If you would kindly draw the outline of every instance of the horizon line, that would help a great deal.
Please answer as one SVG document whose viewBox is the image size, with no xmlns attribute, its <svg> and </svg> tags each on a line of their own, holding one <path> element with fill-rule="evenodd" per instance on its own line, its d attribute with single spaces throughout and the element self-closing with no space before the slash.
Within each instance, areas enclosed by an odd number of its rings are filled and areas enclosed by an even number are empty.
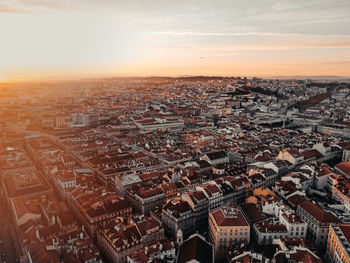
<svg viewBox="0 0 350 263">
<path fill-rule="evenodd" d="M 213 75 L 201 74 L 197 74 L 191 75 L 187 74 L 171 75 L 122 75 L 100 76 L 95 76 L 87 77 L 89 76 L 73 77 L 57 77 L 51 76 L 41 77 L 33 79 L 29 79 L 17 80 L 15 79 L 11 80 L 0 81 L 0 84 L 11 84 L 34 83 L 43 83 L 62 82 L 73 81 L 100 80 L 104 80 L 116 78 L 128 79 L 137 78 L 141 79 L 154 78 L 171 78 L 169 79 L 186 78 L 200 77 L 211 78 L 247 78 L 278 79 L 320 79 L 327 80 L 342 79 L 344 80 L 349 79 L 350 81 L 350 76 L 332 75 L 273 75 L 269 76 L 255 75 L 223 75 L 217 74 Z"/>
</svg>

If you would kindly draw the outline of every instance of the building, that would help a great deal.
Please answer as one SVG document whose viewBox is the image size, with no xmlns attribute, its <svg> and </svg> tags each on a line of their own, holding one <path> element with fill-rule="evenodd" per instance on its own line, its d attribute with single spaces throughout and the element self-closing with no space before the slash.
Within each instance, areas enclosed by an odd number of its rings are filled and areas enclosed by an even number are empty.
<svg viewBox="0 0 350 263">
<path fill-rule="evenodd" d="M 70 171 L 71 172 L 63 172 L 58 175 L 56 179 L 56 183 L 59 187 L 61 190 L 65 192 L 67 189 L 76 187 L 76 177 L 75 173 Z"/>
<path fill-rule="evenodd" d="M 208 200 L 203 192 L 199 190 L 195 191 L 189 191 L 181 195 L 181 199 L 188 202 L 188 203 L 195 214 L 195 226 L 196 230 L 202 229 L 207 229 L 208 223 L 208 218 L 209 204 Z"/>
<path fill-rule="evenodd" d="M 96 232 L 99 225 L 112 219 L 118 217 L 127 217 L 131 215 L 132 209 L 131 205 L 125 200 L 119 198 L 116 194 L 107 192 L 104 188 L 100 189 L 98 188 L 89 190 L 78 188 L 67 193 L 67 204 L 77 218 L 80 223 L 85 227 L 88 233 L 92 238 L 96 238 Z"/>
<path fill-rule="evenodd" d="M 2 176 L 14 176 L 20 174 L 34 173 L 35 171 L 35 167 L 33 163 L 27 153 L 22 149 L 16 149 L 11 147 L 7 147 L 6 151 L 5 151 L 1 154 L 0 155 L 1 169 L 0 174 Z"/>
<path fill-rule="evenodd" d="M 235 204 L 227 204 L 229 205 L 222 206 L 210 212 L 209 217 L 209 229 L 210 237 L 212 241 L 216 256 L 223 256 L 227 252 L 227 248 L 237 243 L 249 243 L 250 239 L 250 226 L 245 218 L 238 208 Z"/>
<path fill-rule="evenodd" d="M 342 160 L 343 162 L 348 161 L 346 162 L 350 162 L 350 144 L 348 145 L 344 147 L 343 146 Z"/>
<path fill-rule="evenodd" d="M 338 262 L 349 263 L 350 261 L 350 225 L 340 225 L 338 226 L 331 226 L 329 230 L 327 243 L 326 254 L 327 262 L 334 263 Z"/>
<path fill-rule="evenodd" d="M 132 173 L 130 174 L 120 175 L 116 175 L 114 183 L 116 192 L 124 196 L 126 194 L 126 190 L 132 187 L 132 186 L 142 182 L 142 181 L 136 174 Z"/>
<path fill-rule="evenodd" d="M 297 214 L 303 221 L 307 223 L 307 235 L 308 239 L 312 240 L 318 247 L 322 247 L 326 245 L 327 240 L 328 232 L 330 225 L 336 225 L 342 223 L 339 219 L 330 213 L 325 211 L 319 206 L 309 201 L 306 201 L 298 205 L 297 210 Z"/>
<path fill-rule="evenodd" d="M 41 214 L 38 207 L 33 200 L 28 199 L 24 197 L 16 197 L 18 198 L 14 198 L 11 202 L 11 211 L 14 216 L 14 221 L 16 226 L 18 226 L 22 225 L 26 223 L 30 220 L 36 221 L 41 219 Z"/>
<path fill-rule="evenodd" d="M 271 162 L 266 163 L 264 166 L 265 168 L 269 168 L 275 171 L 280 177 L 280 175 L 284 175 L 288 172 L 289 166 L 290 163 L 288 161 L 278 160 L 277 161 Z"/>
<path fill-rule="evenodd" d="M 339 176 L 334 178 L 334 182 L 332 186 L 332 198 L 339 201 L 340 202 L 344 205 L 345 209 L 346 212 L 350 212 L 350 181 L 348 178 L 341 176 Z"/>
<path fill-rule="evenodd" d="M 307 224 L 299 217 L 290 210 L 280 212 L 279 221 L 286 226 L 288 233 L 288 237 L 291 238 L 306 238 L 307 230 Z"/>
<path fill-rule="evenodd" d="M 171 263 L 175 262 L 176 258 L 176 252 L 174 243 L 167 239 L 168 238 L 163 238 L 157 242 L 146 246 L 134 252 L 134 253 L 127 257 L 127 262 L 130 263 L 154 262 L 155 262 L 159 261 L 158 260 L 162 262 L 162 260 Z"/>
<path fill-rule="evenodd" d="M 223 202 L 223 194 L 222 192 L 217 185 L 213 184 L 208 184 L 204 185 L 197 187 L 197 190 L 201 190 L 209 201 L 209 208 L 210 210 L 220 206 Z"/>
<path fill-rule="evenodd" d="M 164 238 L 164 230 L 154 218 L 142 218 L 139 220 L 132 220 L 129 224 L 125 224 L 117 219 L 110 220 L 105 226 L 98 231 L 97 236 L 97 242 L 104 255 L 109 262 L 122 263 L 127 262 L 127 257 L 131 255 L 136 251 L 148 245 L 155 243 Z"/>
<path fill-rule="evenodd" d="M 190 236 L 186 241 L 182 242 L 184 243 L 180 246 L 177 256 L 177 260 L 176 263 L 188 263 L 193 262 L 193 263 L 197 262 L 204 263 L 214 263 L 214 255 L 213 246 L 209 243 L 201 236 L 197 234 Z"/>
<path fill-rule="evenodd" d="M 330 144 L 326 143 L 327 142 L 324 142 L 316 144 L 313 146 L 313 149 L 315 149 L 319 151 L 323 156 L 327 156 L 327 155 L 331 154 L 332 149 Z"/>
<path fill-rule="evenodd" d="M 323 263 L 323 261 L 314 253 L 307 248 L 301 247 L 294 247 L 293 249 L 286 251 L 279 251 L 275 254 L 274 258 L 274 262 L 279 263 L 289 262 L 308 263 Z"/>
<path fill-rule="evenodd" d="M 127 191 L 126 198 L 132 205 L 135 210 L 145 215 L 149 215 L 150 211 L 157 206 L 161 205 L 164 203 L 165 199 L 165 193 L 160 186 L 155 188 L 147 189 L 138 189 L 137 191 L 133 191 L 130 189 Z"/>
<path fill-rule="evenodd" d="M 299 164 L 304 160 L 304 158 L 303 154 L 298 151 L 299 150 L 293 149 L 287 149 L 289 150 L 284 150 L 280 151 L 279 156 L 278 154 L 278 159 L 283 160 L 285 160 L 289 162 L 294 165 Z"/>
<path fill-rule="evenodd" d="M 334 174 L 331 168 L 326 164 L 322 163 L 320 167 L 316 171 L 313 177 L 313 185 L 316 189 L 321 190 L 328 187 L 327 185 L 329 182 L 329 180 L 330 176 L 334 175 Z"/>
<path fill-rule="evenodd" d="M 229 158 L 227 154 L 223 151 L 218 151 L 216 152 L 212 152 L 205 155 L 201 157 L 201 159 L 207 161 L 210 165 L 214 166 L 220 164 L 228 163 L 229 162 Z"/>
<path fill-rule="evenodd" d="M 53 194 L 53 190 L 50 185 L 46 178 L 42 176 L 40 172 L 34 171 L 36 172 L 31 172 L 21 173 L 11 176 L 6 176 L 2 181 L 3 188 L 5 197 L 9 203 L 16 197 L 24 196 L 28 198 L 39 198 L 42 196 Z"/>
<path fill-rule="evenodd" d="M 254 235 L 256 240 L 259 244 L 263 243 L 267 243 L 271 244 L 274 239 L 280 238 L 284 238 L 288 236 L 288 231 L 285 225 L 280 223 L 278 222 L 280 221 L 266 219 L 268 220 L 266 220 L 255 223 L 253 228 L 254 230 Z"/>
<path fill-rule="evenodd" d="M 171 235 L 175 236 L 181 228 L 184 236 L 187 236 L 193 233 L 195 229 L 195 214 L 188 203 L 185 201 L 179 200 L 175 200 L 168 201 L 165 205 L 162 210 L 162 222 L 166 231 Z"/>
<path fill-rule="evenodd" d="M 335 170 L 339 172 L 341 174 L 349 178 L 350 178 L 350 161 L 345 162 L 345 161 L 340 163 L 335 166 Z"/>
</svg>

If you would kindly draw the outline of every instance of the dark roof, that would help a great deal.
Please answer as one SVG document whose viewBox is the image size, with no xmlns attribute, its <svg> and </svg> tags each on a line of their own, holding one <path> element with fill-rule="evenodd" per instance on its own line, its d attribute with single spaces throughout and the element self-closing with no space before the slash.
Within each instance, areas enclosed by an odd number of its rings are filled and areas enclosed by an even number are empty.
<svg viewBox="0 0 350 263">
<path fill-rule="evenodd" d="M 210 163 L 209 163 L 205 160 L 200 160 L 196 161 L 198 165 L 199 165 L 201 169 L 203 169 L 211 167 Z"/>
<path fill-rule="evenodd" d="M 242 214 L 239 210 L 236 205 L 232 204 L 229 205 L 220 207 L 212 212 L 211 213 L 215 220 L 218 226 L 249 226 L 249 225 Z"/>
<path fill-rule="evenodd" d="M 339 170 L 341 171 L 348 176 L 350 176 L 350 162 L 342 162 L 338 164 L 335 167 Z"/>
<path fill-rule="evenodd" d="M 288 257 L 287 254 L 282 252 L 276 255 L 275 259 L 276 261 L 276 263 L 293 262 L 310 263 L 322 263 L 323 261 L 319 258 L 310 252 L 311 251 L 300 249 L 295 249 L 297 250 L 293 253 L 289 253 Z"/>
<path fill-rule="evenodd" d="M 302 152 L 302 153 L 304 157 L 305 160 L 314 159 L 318 159 L 323 157 L 323 156 L 320 152 L 315 149 L 309 149 Z"/>
<path fill-rule="evenodd" d="M 216 152 L 208 153 L 207 155 L 210 160 L 220 159 L 223 158 L 227 157 L 226 153 L 223 151 L 218 151 Z"/>
<path fill-rule="evenodd" d="M 188 202 L 184 201 L 180 201 L 172 200 L 165 205 L 163 209 L 166 210 L 170 211 L 172 215 L 178 218 L 182 215 L 181 214 L 192 211 L 191 207 L 189 206 Z"/>
<path fill-rule="evenodd" d="M 65 226 L 70 225 L 75 223 L 76 221 L 75 217 L 69 212 L 68 211 L 66 212 L 61 212 L 58 216 L 61 222 L 62 226 Z"/>
<path fill-rule="evenodd" d="M 350 225 L 340 225 L 339 228 L 345 237 L 349 245 L 350 241 Z"/>
<path fill-rule="evenodd" d="M 289 204 L 294 208 L 295 208 L 300 204 L 308 200 L 305 197 L 298 194 L 296 194 L 287 199 L 288 204 Z"/>
<path fill-rule="evenodd" d="M 340 223 L 341 221 L 336 217 L 330 213 L 326 211 L 325 211 L 319 206 L 309 201 L 306 201 L 298 205 L 300 207 L 304 210 L 319 222 L 328 224 L 333 223 Z"/>
<path fill-rule="evenodd" d="M 183 263 L 188 262 L 192 260 L 196 260 L 197 262 L 206 263 L 210 263 L 214 262 L 213 257 L 213 250 L 212 245 L 205 241 L 201 236 L 197 235 L 194 235 L 191 237 L 183 243 L 179 250 L 177 261 L 177 263 Z"/>
<path fill-rule="evenodd" d="M 258 208 L 256 204 L 250 203 L 244 203 L 246 204 L 242 204 L 240 207 L 242 211 L 250 223 L 251 224 L 253 224 L 264 220 L 267 218 Z"/>
<path fill-rule="evenodd" d="M 43 192 L 48 190 L 50 189 L 48 185 L 44 182 L 39 179 L 34 183 L 32 185 L 28 184 L 28 186 L 19 186 L 18 188 L 13 177 L 8 177 L 4 179 L 4 183 L 6 187 L 8 194 L 9 197 L 15 197 L 19 196 L 26 195 Z"/>
<path fill-rule="evenodd" d="M 278 160 L 272 163 L 278 168 L 282 168 L 287 167 L 287 166 L 286 162 L 281 160 Z"/>
<path fill-rule="evenodd" d="M 237 243 L 239 244 L 235 244 L 230 248 L 230 252 L 232 252 L 233 257 L 238 257 L 233 261 L 231 261 L 231 263 L 235 262 L 236 263 L 245 263 L 246 261 L 239 261 L 243 258 L 238 256 L 244 254 L 244 252 L 252 252 L 256 253 L 261 254 L 268 259 L 272 260 L 276 252 L 277 251 L 281 250 L 281 249 L 280 245 L 272 244 L 267 244 L 247 243 L 248 244 L 241 243 Z M 252 259 L 248 253 L 248 259 L 252 260 L 247 262 L 253 263 L 254 262 L 261 263 L 261 261 Z"/>
</svg>

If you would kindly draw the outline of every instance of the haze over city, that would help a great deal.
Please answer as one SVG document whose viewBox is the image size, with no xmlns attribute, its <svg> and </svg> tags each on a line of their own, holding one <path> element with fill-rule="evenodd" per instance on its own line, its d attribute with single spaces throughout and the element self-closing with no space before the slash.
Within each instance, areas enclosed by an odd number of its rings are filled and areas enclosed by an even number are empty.
<svg viewBox="0 0 350 263">
<path fill-rule="evenodd" d="M 350 0 L 230 0 L 127 0 L 0 0 L 0 263 L 296 263 L 350 263 Z"/>
<path fill-rule="evenodd" d="M 98 1 L 86 0 L 71 1 L 67 0 L 34 1 L 18 0 L 2 0 L 0 4 L 0 81 L 14 81 L 52 79 L 66 79 L 90 77 L 135 76 L 232 75 L 267 77 L 278 76 L 350 76 L 350 3 L 346 0 L 321 0 L 299 1 L 276 0 L 232 1 L 213 1 L 203 0 L 179 1 L 144 0 L 118 1 L 102 0 Z"/>
</svg>

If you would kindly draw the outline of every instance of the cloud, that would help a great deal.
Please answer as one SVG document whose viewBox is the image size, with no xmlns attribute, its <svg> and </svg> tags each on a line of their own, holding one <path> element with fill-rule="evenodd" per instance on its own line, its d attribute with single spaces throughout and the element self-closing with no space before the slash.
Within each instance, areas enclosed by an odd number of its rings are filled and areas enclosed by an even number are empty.
<svg viewBox="0 0 350 263">
<path fill-rule="evenodd" d="M 157 35 L 161 35 L 182 36 L 218 36 L 225 37 L 246 36 L 281 36 L 285 37 L 294 36 L 301 36 L 301 34 L 278 33 L 272 32 L 241 32 L 231 33 L 211 32 L 186 32 L 166 31 L 157 31 L 155 32 L 146 32 L 148 33 Z"/>
<path fill-rule="evenodd" d="M 295 4 L 294 6 L 291 2 L 282 1 L 278 0 L 279 1 L 275 1 L 272 5 L 272 9 L 279 11 L 289 10 L 295 8 Z"/>
<path fill-rule="evenodd" d="M 205 48 L 202 50 L 214 50 L 223 52 L 238 51 L 269 51 L 290 50 L 301 50 L 322 49 L 350 49 L 350 43 L 346 45 L 329 44 L 317 45 L 293 45 L 295 46 L 287 45 L 265 45 L 261 46 L 251 45 L 232 45 L 225 47 L 219 47 Z"/>
<path fill-rule="evenodd" d="M 58 71 L 67 68 L 71 70 L 92 70 L 103 66 L 136 67 L 146 69 L 151 66 L 162 69 L 165 64 L 177 65 L 179 73 L 193 59 L 193 68 L 198 67 L 198 74 L 203 64 L 207 66 L 208 73 L 220 66 L 220 70 L 227 71 L 234 65 L 238 68 L 249 63 L 245 69 L 248 73 L 252 64 L 257 63 L 263 68 L 266 63 L 281 62 L 298 64 L 310 61 L 316 65 L 325 61 L 349 60 L 350 40 L 349 23 L 350 0 L 253 0 L 249 1 L 231 0 L 73 0 L 0 0 L 0 32 L 2 37 L 0 43 L 0 68 L 8 69 L 12 66 L 16 70 L 41 70 L 49 67 Z M 338 69 L 348 72 L 344 65 Z M 279 69 L 276 65 L 271 71 Z M 207 59 L 201 60 L 202 55 Z M 326 71 L 326 65 L 322 68 Z"/>
<path fill-rule="evenodd" d="M 59 2 L 51 0 L 45 1 L 39 1 L 33 0 L 25 1 L 21 0 L 17 1 L 9 0 L 3 0 L 0 4 L 0 13 L 10 13 L 8 14 L 15 13 L 45 13 L 49 11 L 68 11 L 72 9 L 69 9 L 66 1 Z"/>
</svg>

